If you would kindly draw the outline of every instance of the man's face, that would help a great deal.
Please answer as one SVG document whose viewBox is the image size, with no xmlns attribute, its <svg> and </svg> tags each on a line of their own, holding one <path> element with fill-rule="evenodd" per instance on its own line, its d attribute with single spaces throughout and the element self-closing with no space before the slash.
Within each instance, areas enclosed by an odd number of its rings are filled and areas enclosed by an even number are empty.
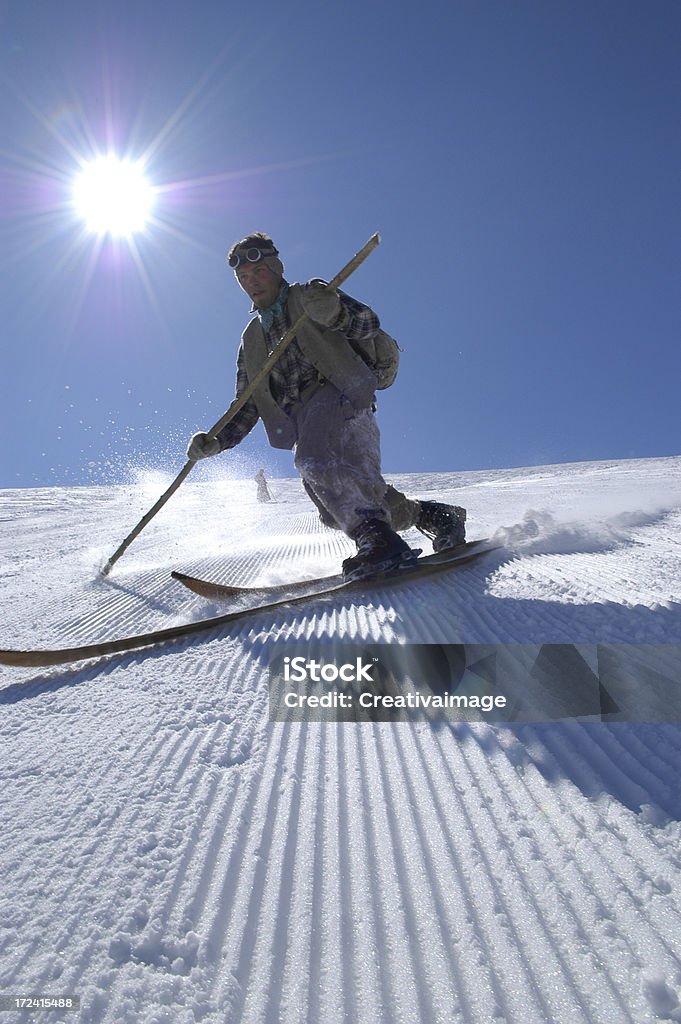
<svg viewBox="0 0 681 1024">
<path fill-rule="evenodd" d="M 236 271 L 238 282 L 257 308 L 265 309 L 274 303 L 278 295 L 282 280 L 261 260 L 256 263 L 239 266 Z"/>
</svg>

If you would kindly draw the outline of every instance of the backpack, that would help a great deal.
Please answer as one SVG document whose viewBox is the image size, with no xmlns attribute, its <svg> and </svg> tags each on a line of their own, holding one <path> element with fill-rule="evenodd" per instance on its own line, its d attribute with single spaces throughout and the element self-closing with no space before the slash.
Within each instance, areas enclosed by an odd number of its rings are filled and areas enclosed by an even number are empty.
<svg viewBox="0 0 681 1024">
<path fill-rule="evenodd" d="M 351 341 L 350 343 L 357 353 L 370 368 L 376 373 L 378 380 L 377 386 L 378 390 L 384 390 L 393 384 L 397 375 L 401 350 L 396 340 L 380 328 L 373 338 L 362 341 Z"/>
<path fill-rule="evenodd" d="M 398 370 L 401 349 L 395 339 L 380 328 L 373 338 L 361 341 L 347 339 L 352 348 L 377 376 L 377 390 L 385 390 L 394 383 Z M 318 284 L 325 286 L 329 283 L 322 279 L 316 278 L 311 280 L 308 284 Z"/>
</svg>

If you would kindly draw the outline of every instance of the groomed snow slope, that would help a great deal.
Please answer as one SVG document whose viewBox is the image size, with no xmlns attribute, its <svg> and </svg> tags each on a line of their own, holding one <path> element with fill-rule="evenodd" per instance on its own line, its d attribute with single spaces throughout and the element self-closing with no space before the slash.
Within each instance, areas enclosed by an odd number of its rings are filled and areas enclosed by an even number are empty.
<svg viewBox="0 0 681 1024">
<path fill-rule="evenodd" d="M 335 597 L 248 618 L 236 627 L 120 657 L 42 671 L 0 668 L 0 887 L 0 993 L 79 994 L 81 1013 L 3 1014 L 3 1020 L 204 1024 L 408 1024 L 560 1024 L 681 1021 L 681 732 L 678 724 L 604 724 L 577 722 L 497 727 L 481 724 L 267 724 L 267 652 L 279 641 L 324 636 L 387 642 L 681 643 L 681 458 L 395 478 L 409 494 L 463 503 L 469 509 L 469 538 L 496 534 L 506 547 L 467 569 L 381 591 Z M 297 481 L 274 481 L 277 505 L 258 506 L 252 481 L 185 485 L 104 580 L 96 570 L 161 492 L 164 480 L 146 486 L 0 491 L 1 647 L 60 646 L 134 633 L 225 610 L 192 596 L 168 577 L 175 566 L 248 585 L 335 572 L 350 543 L 320 527 Z"/>
</svg>

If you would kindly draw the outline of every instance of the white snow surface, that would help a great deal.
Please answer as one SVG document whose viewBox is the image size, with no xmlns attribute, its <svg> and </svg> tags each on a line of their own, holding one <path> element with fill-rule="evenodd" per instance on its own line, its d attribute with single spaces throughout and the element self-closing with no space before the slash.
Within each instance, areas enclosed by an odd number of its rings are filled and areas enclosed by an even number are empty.
<svg viewBox="0 0 681 1024">
<path fill-rule="evenodd" d="M 410 494 L 467 506 L 469 539 L 494 535 L 505 547 L 463 570 L 287 607 L 148 650 L 45 670 L 0 668 L 0 994 L 79 994 L 81 1012 L 3 1013 L 2 1020 L 195 1024 L 344 1024 L 612 1024 L 681 1021 L 681 736 L 679 724 L 567 722 L 497 726 L 480 723 L 268 723 L 266 652 L 278 642 L 328 636 L 386 643 L 681 643 L 681 457 L 458 474 L 414 474 L 390 478 Z M 1 647 L 57 647 L 137 633 L 225 611 L 190 594 L 168 576 L 173 567 L 248 586 L 334 573 L 352 544 L 320 525 L 297 480 L 272 481 L 277 504 L 257 505 L 253 481 L 187 482 L 104 579 L 97 571 L 168 483 L 156 477 L 134 486 L 0 491 Z"/>
</svg>

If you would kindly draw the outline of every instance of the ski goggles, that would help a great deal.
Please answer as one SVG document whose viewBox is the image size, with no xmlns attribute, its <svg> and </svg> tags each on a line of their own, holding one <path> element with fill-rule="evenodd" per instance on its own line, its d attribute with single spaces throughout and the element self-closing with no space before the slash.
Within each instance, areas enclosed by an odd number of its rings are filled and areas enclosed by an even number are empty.
<svg viewBox="0 0 681 1024">
<path fill-rule="evenodd" d="M 241 265 L 245 263 L 256 263 L 267 257 L 278 255 L 278 250 L 272 247 L 258 247 L 254 246 L 244 250 L 238 250 L 228 257 L 228 264 L 232 269 L 236 269 Z"/>
</svg>

